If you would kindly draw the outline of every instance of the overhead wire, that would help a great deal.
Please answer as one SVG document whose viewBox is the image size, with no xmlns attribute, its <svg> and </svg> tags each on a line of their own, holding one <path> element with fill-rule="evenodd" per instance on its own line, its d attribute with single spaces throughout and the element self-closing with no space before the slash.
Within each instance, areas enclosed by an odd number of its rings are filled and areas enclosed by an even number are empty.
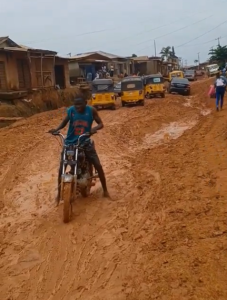
<svg viewBox="0 0 227 300">
<path fill-rule="evenodd" d="M 152 29 L 150 30 L 140 32 L 131 36 L 125 38 L 119 41 L 117 42 L 119 42 L 126 39 L 137 36 L 143 33 L 144 32 L 150 32 L 173 24 L 178 22 L 179 21 L 189 17 L 195 13 L 193 13 L 183 18 L 181 18 L 170 23 L 168 23 Z M 78 34 L 72 36 L 75 37 L 83 36 L 87 35 L 104 32 L 113 31 L 118 29 L 122 29 L 122 26 L 117 26 L 117 27 L 106 29 L 91 31 Z M 39 40 L 26 41 L 23 43 L 33 43 L 52 40 L 57 40 L 71 37 L 71 34 L 70 36 L 60 37 L 58 37 L 50 39 L 51 38 Z M 144 24 L 145 24 L 151 21 L 152 20 L 147 20 L 149 21 L 141 22 L 139 23 Z M 201 13 L 201 11 L 197 13 L 195 14 Z"/>
<path fill-rule="evenodd" d="M 146 41 L 141 42 L 133 45 L 134 46 L 142 44 L 147 42 L 154 41 L 155 41 L 160 38 L 165 37 L 172 34 L 180 31 L 187 28 L 199 23 L 211 17 L 213 15 L 206 17 L 200 20 L 193 23 L 187 25 L 178 29 L 163 35 L 157 37 L 152 39 L 150 39 Z M 147 46 L 144 48 L 138 50 L 141 51 L 145 49 L 147 49 L 148 46 Z"/>
<path fill-rule="evenodd" d="M 211 32 L 219 27 L 224 24 L 227 23 L 227 20 L 225 20 L 225 21 L 221 23 L 213 28 L 211 30 L 207 31 L 201 35 L 197 36 L 197 37 L 190 40 L 189 41 L 182 44 L 178 46 L 175 47 L 177 48 L 181 47 L 193 41 L 198 39 L 203 36 Z"/>
<path fill-rule="evenodd" d="M 137 36 L 145 32 L 151 32 L 158 29 L 168 26 L 169 26 L 180 21 L 181 20 L 185 20 L 185 18 L 190 18 L 191 15 L 195 15 L 197 14 L 207 12 L 205 11 L 200 11 L 196 13 L 193 13 L 195 12 L 188 14 L 190 15 L 184 16 L 185 17 L 172 21 L 174 22 L 169 23 L 153 28 L 149 30 L 143 31 L 140 32 L 127 37 L 123 39 L 116 41 L 119 42 Z M 122 29 L 122 26 L 118 26 L 114 28 L 113 28 L 98 30 L 86 32 L 74 35 L 72 36 L 75 37 L 83 36 L 87 35 L 104 32 L 113 31 L 118 29 Z M 30 43 L 30 44 L 38 42 L 53 40 L 56 40 L 68 38 L 70 37 L 71 39 L 71 35 L 69 36 L 62 37 L 50 38 L 39 40 L 26 41 L 23 43 L 27 44 Z M 144 24 L 145 24 L 151 21 L 152 20 L 147 20 L 149 21 L 141 22 L 139 23 Z"/>
</svg>

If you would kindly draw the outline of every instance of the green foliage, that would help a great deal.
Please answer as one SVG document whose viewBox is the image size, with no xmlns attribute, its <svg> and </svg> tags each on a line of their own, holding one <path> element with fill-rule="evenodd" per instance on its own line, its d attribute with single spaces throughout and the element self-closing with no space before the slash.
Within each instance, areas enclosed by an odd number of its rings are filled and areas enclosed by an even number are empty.
<svg viewBox="0 0 227 300">
<path fill-rule="evenodd" d="M 209 61 L 212 63 L 213 62 L 217 62 L 219 64 L 224 64 L 227 60 L 227 46 L 222 46 L 218 45 L 215 50 L 214 48 L 210 49 L 210 50 L 208 54 L 210 55 Z"/>
</svg>

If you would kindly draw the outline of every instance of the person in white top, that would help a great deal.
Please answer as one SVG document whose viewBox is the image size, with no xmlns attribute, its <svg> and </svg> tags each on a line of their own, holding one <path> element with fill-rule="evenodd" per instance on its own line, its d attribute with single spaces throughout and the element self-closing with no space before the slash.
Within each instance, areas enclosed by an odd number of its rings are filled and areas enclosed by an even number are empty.
<svg viewBox="0 0 227 300">
<path fill-rule="evenodd" d="M 221 102 L 220 105 L 221 110 L 222 110 L 224 101 L 224 96 L 226 88 L 226 86 L 227 82 L 223 76 L 221 77 L 219 73 L 218 73 L 216 77 L 216 80 L 214 85 L 216 89 L 216 110 L 219 111 L 219 101 Z"/>
</svg>

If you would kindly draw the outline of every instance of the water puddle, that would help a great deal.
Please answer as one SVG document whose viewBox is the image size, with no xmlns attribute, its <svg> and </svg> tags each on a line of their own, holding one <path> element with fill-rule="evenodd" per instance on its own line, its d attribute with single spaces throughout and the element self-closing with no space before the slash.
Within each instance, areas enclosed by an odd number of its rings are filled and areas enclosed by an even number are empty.
<svg viewBox="0 0 227 300">
<path fill-rule="evenodd" d="M 201 109 L 200 111 L 201 115 L 205 116 L 209 115 L 212 111 L 211 109 Z"/>
<path fill-rule="evenodd" d="M 169 141 L 170 140 L 179 138 L 185 131 L 190 129 L 194 127 L 197 123 L 198 121 L 196 120 L 192 120 L 194 121 L 182 122 L 173 122 L 159 130 L 153 134 L 146 134 L 144 140 L 144 144 L 143 148 L 150 147 L 154 147 Z"/>
<path fill-rule="evenodd" d="M 194 105 L 192 104 L 193 96 L 190 97 L 185 99 L 186 102 L 182 104 L 184 105 L 182 106 L 194 108 L 199 110 L 201 115 L 206 116 L 210 114 L 212 112 L 211 109 L 206 108 L 198 107 L 195 106 L 195 102 Z"/>
<path fill-rule="evenodd" d="M 187 98 L 185 99 L 186 103 L 183 103 L 183 106 L 188 107 L 192 107 L 192 98 L 190 97 L 191 98 Z"/>
</svg>

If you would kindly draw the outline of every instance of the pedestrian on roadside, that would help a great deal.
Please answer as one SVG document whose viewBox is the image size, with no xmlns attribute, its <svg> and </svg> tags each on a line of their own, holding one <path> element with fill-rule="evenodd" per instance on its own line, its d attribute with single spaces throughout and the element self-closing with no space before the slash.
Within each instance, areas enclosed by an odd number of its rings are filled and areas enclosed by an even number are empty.
<svg viewBox="0 0 227 300">
<path fill-rule="evenodd" d="M 112 78 L 114 75 L 114 66 L 112 64 L 110 67 L 110 77 Z"/>
<path fill-rule="evenodd" d="M 216 76 L 216 80 L 215 81 L 214 86 L 216 90 L 216 110 L 219 111 L 219 102 L 221 102 L 220 105 L 221 111 L 223 107 L 223 106 L 225 90 L 226 90 L 226 84 L 227 82 L 225 78 L 220 76 L 219 72 Z"/>
</svg>

